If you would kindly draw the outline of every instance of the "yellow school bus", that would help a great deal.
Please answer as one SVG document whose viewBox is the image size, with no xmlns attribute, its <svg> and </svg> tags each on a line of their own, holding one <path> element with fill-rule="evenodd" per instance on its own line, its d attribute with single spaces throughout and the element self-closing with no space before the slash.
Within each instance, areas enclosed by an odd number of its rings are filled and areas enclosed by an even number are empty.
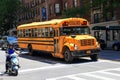
<svg viewBox="0 0 120 80">
<path fill-rule="evenodd" d="M 39 22 L 35 22 L 27 24 L 24 24 L 17 27 L 18 35 L 18 41 L 19 47 L 23 49 L 26 48 L 28 49 L 30 55 L 32 55 L 36 53 L 33 51 L 42 51 L 47 52 L 51 54 L 55 57 L 62 58 L 67 62 L 69 62 L 73 61 L 74 58 L 82 57 L 86 56 L 90 56 L 91 60 L 96 61 L 98 60 L 98 55 L 100 51 L 100 48 L 98 43 L 95 37 L 91 36 L 90 34 L 89 23 L 86 19 L 80 18 L 67 18 L 63 19 L 54 19 L 49 21 Z"/>
</svg>

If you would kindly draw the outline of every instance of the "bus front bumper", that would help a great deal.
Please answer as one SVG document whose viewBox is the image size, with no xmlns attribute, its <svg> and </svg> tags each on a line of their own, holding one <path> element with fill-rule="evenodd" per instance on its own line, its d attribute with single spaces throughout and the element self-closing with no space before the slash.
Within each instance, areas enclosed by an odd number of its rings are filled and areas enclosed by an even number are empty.
<svg viewBox="0 0 120 80">
<path fill-rule="evenodd" d="M 87 56 L 95 54 L 100 54 L 98 53 L 102 50 L 98 49 L 92 49 L 88 50 L 81 50 L 71 51 L 71 55 L 74 57 L 78 57 Z"/>
</svg>

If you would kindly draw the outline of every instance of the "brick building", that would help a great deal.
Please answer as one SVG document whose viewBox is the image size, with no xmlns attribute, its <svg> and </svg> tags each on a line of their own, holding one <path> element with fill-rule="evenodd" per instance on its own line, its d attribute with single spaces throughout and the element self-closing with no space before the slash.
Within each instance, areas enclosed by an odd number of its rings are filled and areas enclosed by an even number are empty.
<svg viewBox="0 0 120 80">
<path fill-rule="evenodd" d="M 100 5 L 96 7 L 93 7 L 91 10 L 91 27 L 92 33 L 97 39 L 101 39 L 104 40 L 107 45 L 107 47 L 112 47 L 113 43 L 117 41 L 120 41 L 120 12 L 119 8 L 114 8 L 106 9 L 106 7 L 113 4 L 113 2 L 111 2 L 116 0 L 112 0 L 110 1 L 109 1 Z M 104 11 L 109 10 L 106 12 Z"/>
<path fill-rule="evenodd" d="M 41 10 L 40 8 L 41 4 L 40 6 L 40 1 L 38 0 L 21 0 L 22 4 L 23 4 L 24 8 L 20 10 L 19 18 L 18 23 L 19 21 L 19 24 L 27 23 L 35 21 L 41 21 L 41 15 L 40 11 L 41 13 L 40 9 Z M 42 7 L 46 7 L 45 6 L 44 2 L 41 3 L 43 3 L 42 6 Z M 43 0 L 42 0 L 42 1 L 43 1 Z"/>
<path fill-rule="evenodd" d="M 63 10 L 70 8 L 76 7 L 80 7 L 80 0 L 21 0 L 21 1 L 24 5 L 25 6 L 25 10 L 21 9 L 18 22 L 19 22 L 19 24 L 27 23 L 31 22 L 40 21 L 50 20 L 56 18 L 62 18 L 62 14 Z"/>
</svg>

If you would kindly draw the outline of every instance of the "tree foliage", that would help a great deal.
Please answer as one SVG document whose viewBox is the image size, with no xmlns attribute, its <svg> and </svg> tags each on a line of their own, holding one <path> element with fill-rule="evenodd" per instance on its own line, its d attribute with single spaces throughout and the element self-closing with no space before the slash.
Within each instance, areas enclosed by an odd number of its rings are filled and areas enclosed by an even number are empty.
<svg viewBox="0 0 120 80">
<path fill-rule="evenodd" d="M 5 32 L 11 28 L 13 28 L 15 24 L 17 17 L 17 12 L 19 9 L 20 5 L 20 1 L 18 0 L 0 0 L 0 30 L 1 34 Z"/>
<path fill-rule="evenodd" d="M 94 7 L 102 5 L 105 5 L 109 6 L 106 8 L 112 8 L 110 7 L 115 8 L 120 8 L 120 0 L 92 0 L 92 4 Z M 109 4 L 107 4 L 107 3 L 108 3 Z"/>
<path fill-rule="evenodd" d="M 102 11 L 102 19 L 108 20 L 106 19 L 110 17 L 109 15 L 113 16 L 115 11 L 117 11 L 120 7 L 120 0 L 92 0 L 92 8 L 96 8 L 97 7 L 102 8 L 101 11 L 102 9 L 101 13 Z"/>
<path fill-rule="evenodd" d="M 99 6 L 103 5 L 103 10 L 102 8 L 103 12 L 102 10 L 104 16 L 108 15 L 107 14 L 107 12 L 114 10 L 118 8 L 119 10 L 120 6 L 120 0 L 79 0 L 82 2 L 80 7 L 74 8 L 70 8 L 66 10 L 64 10 L 62 15 L 64 16 L 62 17 L 77 17 L 75 16 L 79 15 L 79 17 L 83 17 L 87 15 L 90 15 L 90 10 L 94 7 L 101 7 Z"/>
<path fill-rule="evenodd" d="M 81 2 L 79 7 L 71 8 L 67 8 L 69 9 L 64 10 L 62 15 L 64 16 L 62 17 L 83 17 L 89 13 L 90 12 L 90 8 L 91 4 L 90 6 L 90 0 L 80 0 L 80 2 Z"/>
<path fill-rule="evenodd" d="M 75 7 L 77 8 L 70 8 L 64 11 L 63 13 L 63 17 L 83 17 L 86 13 L 87 9 L 83 7 L 84 8 Z"/>
</svg>

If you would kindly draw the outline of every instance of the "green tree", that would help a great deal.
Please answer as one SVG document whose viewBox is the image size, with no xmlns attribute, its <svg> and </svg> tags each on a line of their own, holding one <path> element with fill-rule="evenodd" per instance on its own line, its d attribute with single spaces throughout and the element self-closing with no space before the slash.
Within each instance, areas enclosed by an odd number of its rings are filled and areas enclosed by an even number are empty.
<svg viewBox="0 0 120 80">
<path fill-rule="evenodd" d="M 93 7 L 97 7 L 102 5 L 106 5 L 108 9 L 109 8 L 120 8 L 120 0 L 92 0 L 92 5 Z"/>
<path fill-rule="evenodd" d="M 103 7 L 102 11 L 103 9 L 102 13 L 103 12 L 102 14 L 104 19 L 108 14 L 112 14 L 110 15 L 114 14 L 110 12 L 114 12 L 112 11 L 120 8 L 120 0 L 80 0 L 81 2 L 80 6 L 81 5 L 82 6 L 75 8 L 71 8 L 64 10 L 62 14 L 64 18 L 65 16 L 65 18 L 68 17 L 73 17 L 80 16 L 78 17 L 88 18 L 86 17 L 90 16 L 91 10 L 96 7 L 101 7 L 102 6 Z"/>
<path fill-rule="evenodd" d="M 91 5 L 90 0 L 82 0 L 79 2 L 81 2 L 79 7 L 71 8 L 64 10 L 62 14 L 64 18 L 65 16 L 65 18 L 68 17 L 81 17 L 86 18 L 84 17 L 90 13 L 90 9 Z"/>
<path fill-rule="evenodd" d="M 114 12 L 115 11 L 119 9 L 120 7 L 120 0 L 92 0 L 92 5 L 91 3 L 92 7 L 92 8 L 99 7 L 100 8 L 101 6 L 102 10 L 102 15 L 103 17 L 101 18 L 105 19 L 109 18 L 109 15 L 113 16 Z"/>
<path fill-rule="evenodd" d="M 0 0 L 0 30 L 1 34 L 12 28 L 13 28 L 16 23 L 18 11 L 20 6 L 20 1 L 18 0 Z"/>
</svg>

